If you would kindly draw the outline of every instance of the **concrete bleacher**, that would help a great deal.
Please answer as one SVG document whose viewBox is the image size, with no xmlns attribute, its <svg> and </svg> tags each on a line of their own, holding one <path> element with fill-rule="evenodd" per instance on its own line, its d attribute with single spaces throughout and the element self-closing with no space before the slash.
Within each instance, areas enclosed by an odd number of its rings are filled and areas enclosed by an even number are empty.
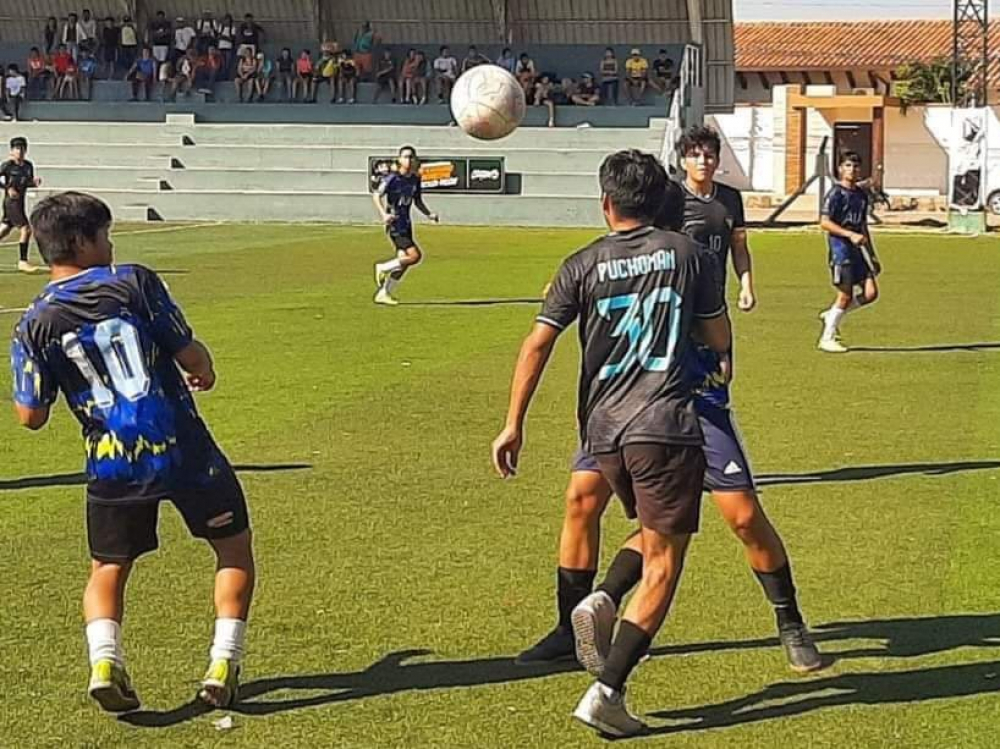
<svg viewBox="0 0 1000 749">
<path fill-rule="evenodd" d="M 86 190 L 109 202 L 119 220 L 326 221 L 369 224 L 376 219 L 368 187 L 368 157 L 392 155 L 401 143 L 413 143 L 426 161 L 438 156 L 504 156 L 508 173 L 508 195 L 428 194 L 428 201 L 447 223 L 472 224 L 589 226 L 601 224 L 596 169 L 608 152 L 629 146 L 660 153 L 667 120 L 650 118 L 645 127 L 548 128 L 524 126 L 502 141 L 484 142 L 471 139 L 456 128 L 444 126 L 390 125 L 375 127 L 359 125 L 216 123 L 197 122 L 192 114 L 175 114 L 158 123 L 44 121 L 0 124 L 0 138 L 24 134 L 31 143 L 29 154 L 45 184 L 33 197 L 68 189 Z"/>
</svg>

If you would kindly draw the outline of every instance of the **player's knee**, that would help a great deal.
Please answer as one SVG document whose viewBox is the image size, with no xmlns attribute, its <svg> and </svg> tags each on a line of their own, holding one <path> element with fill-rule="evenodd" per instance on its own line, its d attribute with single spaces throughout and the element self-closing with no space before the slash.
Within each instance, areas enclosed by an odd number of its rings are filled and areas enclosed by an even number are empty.
<svg viewBox="0 0 1000 749">
<path fill-rule="evenodd" d="M 877 286 L 872 285 L 865 288 L 863 294 L 864 304 L 873 304 L 879 297 L 879 291 Z"/>
<path fill-rule="evenodd" d="M 92 580 L 98 580 L 110 583 L 114 582 L 119 584 L 123 584 L 128 575 L 132 565 L 132 561 L 104 561 L 92 559 L 91 576 Z"/>
<path fill-rule="evenodd" d="M 592 492 L 582 491 L 571 485 L 566 491 L 565 500 L 565 512 L 567 520 L 582 525 L 588 525 L 594 522 L 599 518 L 603 504 L 602 497 Z"/>
</svg>

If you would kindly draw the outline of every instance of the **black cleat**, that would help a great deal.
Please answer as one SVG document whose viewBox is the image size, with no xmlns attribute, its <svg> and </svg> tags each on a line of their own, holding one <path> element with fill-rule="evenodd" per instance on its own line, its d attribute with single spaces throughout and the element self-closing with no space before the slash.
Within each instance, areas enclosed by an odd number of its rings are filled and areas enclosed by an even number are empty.
<svg viewBox="0 0 1000 749">
<path fill-rule="evenodd" d="M 801 673 L 806 673 L 818 670 L 823 666 L 822 658 L 805 625 L 801 624 L 791 624 L 780 628 L 779 633 L 780 641 L 792 670 Z"/>
<path fill-rule="evenodd" d="M 576 656 L 574 638 L 571 630 L 557 627 L 531 647 L 518 655 L 515 660 L 516 665 L 529 665 L 574 660 Z"/>
</svg>

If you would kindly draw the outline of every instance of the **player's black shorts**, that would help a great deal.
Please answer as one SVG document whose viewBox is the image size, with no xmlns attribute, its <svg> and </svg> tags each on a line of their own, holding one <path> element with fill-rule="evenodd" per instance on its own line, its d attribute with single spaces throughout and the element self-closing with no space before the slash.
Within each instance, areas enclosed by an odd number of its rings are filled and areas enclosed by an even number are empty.
<svg viewBox="0 0 1000 749">
<path fill-rule="evenodd" d="M 596 455 L 600 470 L 622 502 L 627 516 L 632 519 L 638 518 L 642 526 L 666 535 L 696 533 L 699 527 L 701 498 L 705 469 L 705 457 L 701 446 L 640 443 L 625 446 L 616 452 Z"/>
<path fill-rule="evenodd" d="M 395 248 L 399 251 L 404 251 L 416 246 L 416 243 L 413 236 L 412 230 L 398 231 L 390 228 L 386 233 Z"/>
<path fill-rule="evenodd" d="M 2 223 L 18 228 L 24 227 L 29 225 L 24 197 L 11 198 L 6 196 L 3 201 L 3 214 Z"/>
<path fill-rule="evenodd" d="M 846 256 L 831 258 L 831 278 L 833 286 L 862 286 L 867 279 L 877 277 L 874 260 L 867 248 L 860 248 L 852 246 Z"/>
<path fill-rule="evenodd" d="M 130 561 L 158 548 L 157 524 L 160 501 L 126 501 L 104 502 L 87 500 L 87 527 L 90 552 L 93 559 L 105 562 L 117 562 Z M 226 461 L 216 474 L 202 482 L 178 487 L 169 499 L 178 510 L 192 535 L 204 539 L 220 539 L 237 535 L 249 527 L 248 510 L 243 490 L 231 466 Z"/>
</svg>

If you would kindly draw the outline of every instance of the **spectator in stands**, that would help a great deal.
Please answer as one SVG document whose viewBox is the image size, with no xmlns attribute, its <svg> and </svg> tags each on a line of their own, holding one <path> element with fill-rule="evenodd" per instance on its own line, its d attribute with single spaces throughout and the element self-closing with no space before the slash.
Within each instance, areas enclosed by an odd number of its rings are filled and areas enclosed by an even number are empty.
<svg viewBox="0 0 1000 749">
<path fill-rule="evenodd" d="M 287 102 L 292 100 L 293 96 L 293 86 L 295 79 L 295 72 L 296 62 L 292 55 L 290 48 L 286 47 L 282 49 L 276 62 L 276 69 L 277 77 L 282 93 L 283 100 Z"/>
<path fill-rule="evenodd" d="M 261 42 L 263 34 L 263 30 L 255 21 L 252 13 L 247 13 L 237 30 L 237 35 L 238 53 L 242 58 L 242 50 L 246 48 L 250 49 L 252 55 L 255 55 Z"/>
<path fill-rule="evenodd" d="M 592 74 L 588 72 L 583 74 L 581 81 L 576 87 L 569 97 L 572 104 L 583 106 L 597 106 L 600 102 L 600 92 Z"/>
<path fill-rule="evenodd" d="M 131 101 L 138 101 L 139 90 L 144 90 L 146 102 L 151 99 L 153 88 L 157 78 L 157 62 L 153 57 L 152 49 L 148 46 L 144 46 L 141 55 L 132 65 L 126 75 L 126 79 L 131 81 L 132 95 Z"/>
<path fill-rule="evenodd" d="M 53 98 L 60 98 L 62 92 L 64 87 L 63 82 L 73 61 L 72 55 L 69 53 L 68 48 L 65 44 L 60 44 L 52 58 L 52 68 L 54 76 L 53 85 Z M 75 74 L 75 64 L 74 67 L 74 76 Z"/>
<path fill-rule="evenodd" d="M 77 56 L 79 47 L 79 24 L 77 15 L 74 13 L 70 13 L 63 28 L 62 37 L 62 43 L 75 62 Z"/>
<path fill-rule="evenodd" d="M 428 97 L 429 65 L 426 55 L 422 50 L 418 50 L 416 54 L 416 67 L 413 81 L 415 104 L 426 105 Z"/>
<path fill-rule="evenodd" d="M 641 102 L 645 94 L 648 83 L 649 62 L 643 57 L 640 48 L 633 48 L 625 63 L 626 77 L 626 91 L 631 105 L 636 106 Z"/>
<path fill-rule="evenodd" d="M 233 69 L 234 51 L 237 38 L 237 26 L 231 14 L 227 13 L 224 16 L 219 26 L 218 41 L 217 46 L 223 60 L 223 66 L 220 78 L 226 80 L 231 78 Z"/>
<path fill-rule="evenodd" d="M 304 100 L 307 101 L 312 98 L 312 85 L 313 63 L 311 56 L 311 51 L 307 49 L 303 49 L 300 53 L 295 65 L 295 70 L 296 74 L 293 86 L 292 98 L 299 101 L 299 91 L 301 91 Z"/>
<path fill-rule="evenodd" d="M 215 82 L 221 79 L 224 61 L 216 46 L 210 45 L 205 55 L 199 56 L 195 69 L 194 86 L 202 94 L 210 95 L 214 93 Z"/>
<path fill-rule="evenodd" d="M 257 67 L 256 60 L 250 47 L 243 47 L 238 63 L 234 83 L 238 98 L 241 103 L 247 99 L 252 102 L 254 93 L 255 83 L 257 72 Z"/>
<path fill-rule="evenodd" d="M 519 58 L 515 71 L 515 75 L 525 92 L 526 99 L 529 103 L 533 100 L 537 78 L 537 74 L 536 67 L 534 62 L 527 53 L 522 53 Z"/>
<path fill-rule="evenodd" d="M 167 18 L 164 11 L 158 10 L 154 19 L 149 22 L 146 35 L 146 42 L 151 48 L 154 59 L 161 64 L 167 60 L 173 39 L 173 29 L 171 23 Z"/>
<path fill-rule="evenodd" d="M 56 98 L 63 99 L 75 99 L 79 98 L 79 84 L 78 80 L 79 72 L 77 64 L 71 55 L 69 55 L 67 50 L 64 56 L 60 57 L 58 53 L 56 57 L 59 60 L 54 60 L 58 80 L 56 92 Z"/>
<path fill-rule="evenodd" d="M 322 46 L 321 57 L 315 62 L 312 79 L 312 94 L 309 102 L 316 103 L 320 86 L 326 84 L 329 88 L 331 104 L 336 98 L 336 89 L 339 72 L 339 60 L 335 44 L 325 41 Z"/>
<path fill-rule="evenodd" d="M 441 46 L 439 56 L 434 60 L 433 65 L 437 88 L 437 96 L 439 103 L 448 103 L 458 75 L 459 65 L 457 59 L 451 54 L 449 46 Z"/>
<path fill-rule="evenodd" d="M 619 100 L 619 64 L 613 47 L 607 47 L 599 67 L 600 83 L 600 96 L 604 103 L 617 105 Z"/>
<path fill-rule="evenodd" d="M 17 64 L 10 64 L 7 71 L 4 84 L 4 89 L 7 105 L 11 115 L 15 121 L 20 120 L 20 112 L 27 86 L 27 82 L 25 78 L 19 70 Z"/>
<path fill-rule="evenodd" d="M 111 80 L 114 76 L 118 58 L 118 50 L 120 39 L 120 31 L 116 25 L 115 20 L 113 16 L 106 16 L 101 32 L 100 57 L 103 64 L 105 78 Z"/>
<path fill-rule="evenodd" d="M 418 62 L 416 49 L 410 48 L 402 65 L 401 70 L 401 101 L 406 104 L 410 104 L 415 103 L 415 86 L 416 70 Z"/>
<path fill-rule="evenodd" d="M 503 48 L 501 55 L 496 61 L 496 65 L 508 71 L 510 73 L 514 75 L 518 61 L 510 48 Z"/>
<path fill-rule="evenodd" d="M 353 42 L 354 58 L 357 68 L 359 78 L 366 78 L 373 72 L 373 54 L 377 38 L 370 21 L 365 21 L 354 36 Z"/>
<path fill-rule="evenodd" d="M 165 102 L 169 100 L 171 84 L 174 74 L 174 64 L 169 58 L 163 62 L 158 64 L 158 70 L 157 75 L 160 85 L 160 101 Z"/>
<path fill-rule="evenodd" d="M 177 60 L 173 68 L 173 74 L 171 78 L 168 96 L 168 101 L 176 101 L 178 93 L 182 93 L 186 96 L 190 96 L 193 88 L 197 61 L 197 56 L 194 48 L 190 48 L 188 52 Z"/>
<path fill-rule="evenodd" d="M 127 14 L 123 16 L 119 39 L 119 65 L 126 70 L 130 67 L 137 58 L 139 50 L 139 34 L 135 24 L 131 16 Z"/>
<path fill-rule="evenodd" d="M 29 53 L 27 61 L 27 88 L 26 92 L 28 100 L 39 100 L 44 99 L 48 91 L 52 73 L 48 68 L 48 63 L 38 47 L 32 47 Z"/>
<path fill-rule="evenodd" d="M 535 85 L 533 103 L 537 106 L 546 106 L 549 115 L 548 122 L 548 127 L 555 127 L 555 99 L 560 98 L 561 92 L 556 92 L 549 75 L 543 74 L 540 79 Z"/>
<path fill-rule="evenodd" d="M 398 80 L 399 74 L 396 63 L 390 50 L 385 49 L 378 65 L 375 78 L 376 88 L 373 100 L 376 104 L 379 100 L 383 91 L 389 91 L 391 96 L 392 103 L 396 103 L 398 92 Z"/>
<path fill-rule="evenodd" d="M 78 39 L 80 48 L 92 53 L 96 52 L 98 40 L 97 35 L 97 21 L 92 15 L 90 9 L 83 9 L 81 18 L 78 24 Z"/>
<path fill-rule="evenodd" d="M 357 96 L 357 87 L 359 71 L 351 49 L 343 51 L 340 59 L 338 84 L 339 92 L 338 101 L 342 103 L 355 104 Z"/>
<path fill-rule="evenodd" d="M 93 91 L 93 79 L 97 75 L 99 66 L 96 58 L 90 50 L 85 49 L 81 49 L 78 64 L 78 94 L 81 99 L 91 100 Z"/>
<path fill-rule="evenodd" d="M 674 80 L 675 76 L 673 68 L 673 63 L 668 56 L 667 50 L 660 48 L 657 58 L 655 58 L 652 64 L 652 72 L 649 79 L 649 85 L 659 93 L 669 95 L 674 88 Z"/>
<path fill-rule="evenodd" d="M 262 104 L 268 95 L 273 84 L 275 73 L 275 68 L 274 63 L 263 51 L 259 51 L 256 57 L 257 69 L 254 86 L 257 96 L 257 101 Z"/>
<path fill-rule="evenodd" d="M 196 36 L 196 49 L 199 57 L 206 55 L 209 47 L 215 46 L 217 42 L 219 34 L 219 24 L 215 19 L 211 10 L 204 10 L 202 16 L 197 22 L 195 26 Z"/>
<path fill-rule="evenodd" d="M 475 45 L 471 45 L 468 49 L 467 55 L 462 64 L 462 74 L 470 69 L 480 65 L 490 64 L 489 59 L 480 53 Z"/>
<path fill-rule="evenodd" d="M 58 19 L 54 16 L 48 17 L 44 31 L 45 56 L 48 57 L 52 55 L 56 48 L 56 42 L 58 34 Z"/>
<path fill-rule="evenodd" d="M 175 67 L 177 67 L 181 59 L 187 55 L 188 51 L 192 49 L 193 42 L 196 36 L 196 32 L 189 22 L 185 21 L 184 17 L 177 17 L 174 29 L 174 40 L 171 58 L 174 63 Z"/>
</svg>

